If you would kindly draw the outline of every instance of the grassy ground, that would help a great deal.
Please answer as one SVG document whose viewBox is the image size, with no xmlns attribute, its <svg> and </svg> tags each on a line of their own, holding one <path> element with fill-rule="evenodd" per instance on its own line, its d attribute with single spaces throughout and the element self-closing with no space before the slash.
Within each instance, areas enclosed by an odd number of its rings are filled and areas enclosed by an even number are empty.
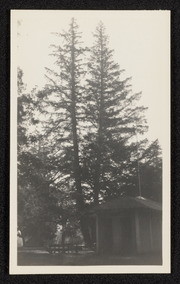
<svg viewBox="0 0 180 284">
<path fill-rule="evenodd" d="M 98 255 L 93 252 L 80 252 L 77 254 L 73 253 L 63 254 L 62 253 L 58 254 L 50 254 L 46 251 L 42 249 L 23 249 L 18 252 L 18 265 L 22 266 L 37 265 L 44 265 L 48 266 L 59 265 L 162 265 L 161 255 L 159 254 L 128 256 L 124 257 L 117 255 Z"/>
</svg>

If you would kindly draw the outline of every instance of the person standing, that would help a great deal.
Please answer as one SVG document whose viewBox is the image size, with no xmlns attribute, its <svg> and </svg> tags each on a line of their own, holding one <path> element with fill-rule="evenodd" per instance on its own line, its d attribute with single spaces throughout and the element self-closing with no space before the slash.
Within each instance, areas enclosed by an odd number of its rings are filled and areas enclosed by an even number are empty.
<svg viewBox="0 0 180 284">
<path fill-rule="evenodd" d="M 18 227 L 17 236 L 17 240 L 18 248 L 23 247 L 23 240 L 21 232 L 19 228 Z"/>
</svg>

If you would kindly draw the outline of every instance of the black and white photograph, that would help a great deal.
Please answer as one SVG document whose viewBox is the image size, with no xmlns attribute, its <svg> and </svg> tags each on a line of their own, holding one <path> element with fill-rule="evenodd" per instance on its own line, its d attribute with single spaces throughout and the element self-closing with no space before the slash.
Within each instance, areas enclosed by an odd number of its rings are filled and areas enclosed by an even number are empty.
<svg viewBox="0 0 180 284">
<path fill-rule="evenodd" d="M 150 10 L 139 11 L 117 10 L 11 10 L 11 129 L 10 174 L 10 274 L 124 273 L 170 273 L 170 11 Z"/>
</svg>

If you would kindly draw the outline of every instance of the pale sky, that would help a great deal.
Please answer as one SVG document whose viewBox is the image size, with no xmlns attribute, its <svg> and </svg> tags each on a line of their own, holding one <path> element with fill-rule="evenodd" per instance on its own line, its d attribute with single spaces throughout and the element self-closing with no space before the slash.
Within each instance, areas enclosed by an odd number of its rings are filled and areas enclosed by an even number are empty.
<svg viewBox="0 0 180 284">
<path fill-rule="evenodd" d="M 57 40 L 55 36 L 50 33 L 55 32 L 60 32 L 68 29 L 68 25 L 72 17 L 76 19 L 82 34 L 82 38 L 85 45 L 90 46 L 93 42 L 93 33 L 99 21 L 103 22 L 106 28 L 106 31 L 109 36 L 110 47 L 114 50 L 114 59 L 125 72 L 125 77 L 132 77 L 132 90 L 134 93 L 142 91 L 142 95 L 141 104 L 148 107 L 147 116 L 149 128 L 148 135 L 149 141 L 158 138 L 162 147 L 164 139 L 167 139 L 167 134 L 169 121 L 170 97 L 169 91 L 170 87 L 170 17 L 169 11 L 70 11 L 24 10 L 15 11 L 12 19 L 17 26 L 17 30 L 18 34 L 16 40 L 18 47 L 16 62 L 22 69 L 24 73 L 24 81 L 30 91 L 35 85 L 42 87 L 46 82 L 44 77 L 45 71 L 44 67 L 48 67 L 52 65 L 53 58 L 47 55 L 51 52 L 49 45 L 55 43 Z"/>
</svg>

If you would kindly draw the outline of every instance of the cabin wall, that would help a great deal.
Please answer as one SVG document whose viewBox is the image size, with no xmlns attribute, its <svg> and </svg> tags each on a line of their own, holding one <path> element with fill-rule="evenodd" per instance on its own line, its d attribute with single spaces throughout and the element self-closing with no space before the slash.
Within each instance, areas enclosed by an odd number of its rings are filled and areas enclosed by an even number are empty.
<svg viewBox="0 0 180 284">
<path fill-rule="evenodd" d="M 152 250 L 155 251 L 161 251 L 162 249 L 162 214 L 158 213 L 158 215 L 156 212 L 152 212 L 151 217 L 152 234 Z"/>
<path fill-rule="evenodd" d="M 150 224 L 150 216 L 148 213 L 148 212 L 139 211 L 137 212 L 136 213 L 136 234 L 137 248 L 137 252 L 140 253 L 146 253 L 151 251 L 151 243 Z"/>
<path fill-rule="evenodd" d="M 136 218 L 135 216 L 136 224 L 136 234 L 137 252 L 140 253 L 146 253 L 161 250 L 161 246 L 162 242 L 161 243 L 162 238 L 161 227 L 161 214 L 158 212 L 154 212 L 151 210 L 146 211 L 144 210 L 145 211 L 140 211 L 136 212 Z"/>
<path fill-rule="evenodd" d="M 105 215 L 99 214 L 96 218 L 96 251 L 99 253 L 111 253 L 115 254 L 128 255 L 136 253 L 148 253 L 162 250 L 162 223 L 161 216 L 160 212 L 157 212 L 149 210 L 135 210 L 130 213 L 130 211 L 122 212 L 117 215 L 109 214 Z"/>
<path fill-rule="evenodd" d="M 129 255 L 136 250 L 135 227 L 135 221 L 134 216 L 135 215 L 128 211 L 127 212 L 123 212 L 116 215 L 100 215 L 96 216 L 96 251 L 99 253 L 109 253 L 125 255 Z"/>
</svg>

